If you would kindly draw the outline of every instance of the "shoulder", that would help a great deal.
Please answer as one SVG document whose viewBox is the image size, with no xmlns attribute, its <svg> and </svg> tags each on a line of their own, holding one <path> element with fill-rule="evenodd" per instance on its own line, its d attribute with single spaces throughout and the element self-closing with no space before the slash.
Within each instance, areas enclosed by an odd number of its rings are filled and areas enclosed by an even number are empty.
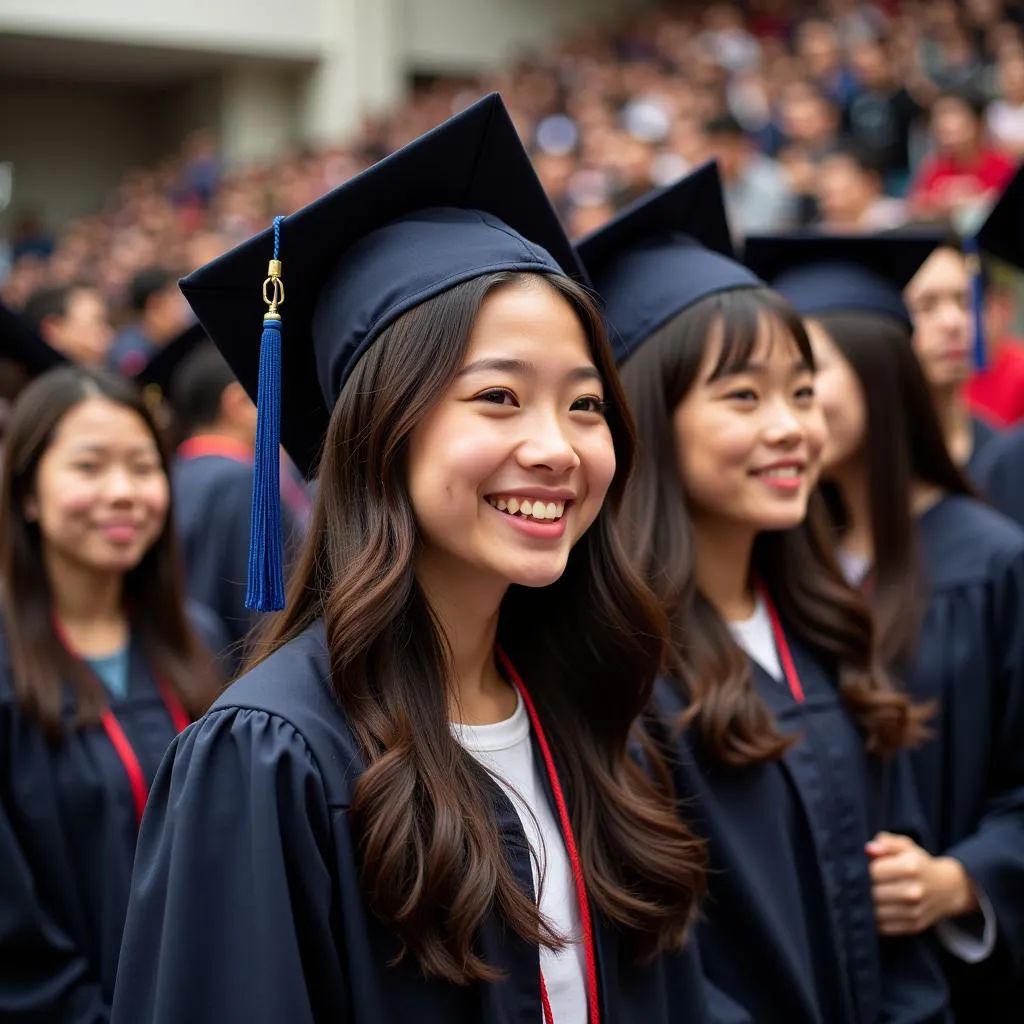
<svg viewBox="0 0 1024 1024">
<path fill-rule="evenodd" d="M 269 724 L 285 725 L 294 742 L 307 749 L 320 770 L 329 802 L 348 804 L 352 785 L 363 768 L 354 734 L 330 687 L 330 662 L 322 622 L 317 622 L 230 685 L 195 727 L 207 721 L 231 722 L 254 735 L 265 733 Z"/>
<path fill-rule="evenodd" d="M 922 516 L 919 533 L 928 570 L 934 586 L 947 586 L 982 581 L 1004 574 L 1010 566 L 1020 563 L 1024 557 L 1024 530 L 1012 520 L 979 500 L 963 495 L 950 495 Z"/>
<path fill-rule="evenodd" d="M 1022 460 L 1021 471 L 1024 476 L 1024 428 L 1018 428 L 1012 430 L 996 433 L 984 447 L 983 451 L 979 454 L 978 465 L 980 471 L 984 471 L 994 467 L 1004 465 L 1015 460 Z M 1024 359 L 1022 360 L 1019 372 L 1024 379 Z"/>
<path fill-rule="evenodd" d="M 237 488 L 243 487 L 250 488 L 252 479 L 252 467 L 246 463 L 219 455 L 209 454 L 193 458 L 179 458 L 175 461 L 174 470 L 175 480 L 188 483 L 202 481 L 216 482 L 218 489 L 222 487 Z"/>
</svg>

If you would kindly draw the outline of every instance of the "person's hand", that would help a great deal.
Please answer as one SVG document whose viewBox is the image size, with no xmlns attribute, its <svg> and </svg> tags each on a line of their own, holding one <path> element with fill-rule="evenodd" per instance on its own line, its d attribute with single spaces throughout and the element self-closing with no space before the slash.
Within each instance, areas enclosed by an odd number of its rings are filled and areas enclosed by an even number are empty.
<svg viewBox="0 0 1024 1024">
<path fill-rule="evenodd" d="M 865 848 L 871 862 L 869 866 L 877 926 L 881 934 L 889 936 L 914 935 L 926 930 L 939 920 L 978 910 L 977 898 L 972 882 L 960 862 L 951 857 L 933 857 L 908 837 L 881 831 Z"/>
</svg>

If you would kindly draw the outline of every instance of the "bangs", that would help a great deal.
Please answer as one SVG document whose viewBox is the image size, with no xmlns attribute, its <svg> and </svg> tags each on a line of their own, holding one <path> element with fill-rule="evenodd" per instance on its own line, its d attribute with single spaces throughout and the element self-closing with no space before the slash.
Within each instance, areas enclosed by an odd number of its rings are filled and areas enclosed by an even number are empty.
<svg viewBox="0 0 1024 1024">
<path fill-rule="evenodd" d="M 720 346 L 718 358 L 708 380 L 713 381 L 722 377 L 743 372 L 749 365 L 759 347 L 767 343 L 767 355 L 771 354 L 777 341 L 795 345 L 801 359 L 810 370 L 814 370 L 813 354 L 808 334 L 800 317 L 782 297 L 767 288 L 751 288 L 724 293 L 708 302 L 706 312 L 708 319 L 706 336 L 710 339 L 714 334 Z"/>
</svg>

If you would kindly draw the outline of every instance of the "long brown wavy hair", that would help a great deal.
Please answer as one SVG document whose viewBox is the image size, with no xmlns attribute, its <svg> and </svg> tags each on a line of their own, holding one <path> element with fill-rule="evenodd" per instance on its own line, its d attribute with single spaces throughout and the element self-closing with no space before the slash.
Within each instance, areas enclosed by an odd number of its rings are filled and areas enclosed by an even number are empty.
<svg viewBox="0 0 1024 1024">
<path fill-rule="evenodd" d="M 949 455 L 926 378 L 913 349 L 911 336 L 906 327 L 890 317 L 861 313 L 845 313 L 815 317 L 852 368 L 860 384 L 866 411 L 866 439 L 862 457 L 870 487 L 869 506 L 874 552 L 869 599 L 875 615 L 880 656 L 896 668 L 913 652 L 927 601 L 927 586 L 919 553 L 912 504 L 912 488 L 916 481 L 929 484 L 948 494 L 976 495 L 974 489 Z M 838 488 L 826 480 L 821 486 L 834 530 L 841 536 L 847 525 L 846 510 Z"/>
<path fill-rule="evenodd" d="M 678 727 L 689 726 L 712 757 L 736 767 L 778 759 L 794 741 L 780 731 L 770 711 L 755 690 L 749 658 L 734 641 L 723 619 L 696 587 L 693 532 L 676 447 L 673 413 L 696 383 L 710 337 L 722 339 L 714 377 L 739 371 L 749 362 L 765 327 L 791 339 L 808 365 L 814 367 L 810 343 L 798 314 L 779 296 L 765 287 L 724 291 L 697 301 L 655 332 L 622 368 L 623 383 L 637 418 L 639 457 L 622 509 L 621 522 L 631 556 L 669 612 L 671 636 L 666 663 L 667 675 L 687 696 L 688 708 Z M 865 732 L 868 749 L 886 755 L 921 737 L 921 717 L 906 696 L 896 691 L 876 659 L 872 618 L 862 596 L 847 584 L 838 568 L 820 508 L 812 507 L 805 523 L 793 530 L 761 533 L 754 544 L 751 571 L 767 587 L 785 624 L 835 675 L 846 707 Z"/>
<path fill-rule="evenodd" d="M 67 651 L 54 630 L 50 582 L 45 569 L 39 525 L 25 518 L 26 499 L 33 493 L 38 467 L 64 417 L 82 402 L 98 396 L 132 410 L 143 420 L 158 447 L 163 473 L 169 474 L 169 457 L 147 406 L 135 386 L 107 374 L 69 365 L 47 372 L 25 388 L 12 407 L 4 438 L 0 535 L 0 600 L 16 695 L 24 711 L 35 720 L 51 743 L 59 743 L 63 734 L 61 707 L 66 685 L 71 686 L 76 705 L 75 727 L 96 723 L 108 702 L 104 685 Z M 123 592 L 134 635 L 138 639 L 150 665 L 156 668 L 193 718 L 198 718 L 217 695 L 220 683 L 211 658 L 194 634 L 185 613 L 185 597 L 171 507 L 164 527 L 139 564 L 125 574 Z"/>
<path fill-rule="evenodd" d="M 306 542 L 289 587 L 286 610 L 272 620 L 255 660 L 287 643 L 320 617 L 325 621 L 334 690 L 367 765 L 355 789 L 350 813 L 361 853 L 361 883 L 372 911 L 389 926 L 426 974 L 459 984 L 501 977 L 474 948 L 480 925 L 494 910 L 519 937 L 556 949 L 561 942 L 517 885 L 496 827 L 489 777 L 450 734 L 448 699 L 452 675 L 447 642 L 413 573 L 420 536 L 408 493 L 406 458 L 410 434 L 447 391 L 462 364 L 475 318 L 487 295 L 524 277 L 501 272 L 462 283 L 411 310 L 389 327 L 360 361 L 332 413 L 319 470 L 320 485 Z M 590 899 L 642 958 L 680 945 L 703 884 L 703 847 L 679 821 L 670 793 L 656 785 L 627 752 L 629 729 L 648 701 L 660 661 L 665 625 L 661 609 L 621 551 L 611 522 L 633 460 L 633 427 L 597 311 L 585 292 L 567 279 L 547 275 L 542 280 L 573 306 L 589 337 L 593 359 L 602 375 L 618 466 L 605 507 L 571 553 L 566 571 L 556 583 L 538 590 L 511 586 L 499 613 L 499 641 L 529 686 L 557 759 Z M 653 762 L 651 775 L 664 781 L 663 767 Z"/>
</svg>

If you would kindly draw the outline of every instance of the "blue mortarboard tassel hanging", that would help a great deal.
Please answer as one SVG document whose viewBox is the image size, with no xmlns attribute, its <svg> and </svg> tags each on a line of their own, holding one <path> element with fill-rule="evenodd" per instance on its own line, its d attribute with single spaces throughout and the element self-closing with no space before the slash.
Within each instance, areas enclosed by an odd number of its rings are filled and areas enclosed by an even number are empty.
<svg viewBox="0 0 1024 1024">
<path fill-rule="evenodd" d="M 970 279 L 969 285 L 973 330 L 973 362 L 977 370 L 983 370 L 987 363 L 987 349 L 985 335 L 985 315 L 984 300 L 985 284 L 980 252 L 977 239 L 972 236 L 966 236 L 963 241 L 963 247 L 967 263 L 967 268 Z"/>
<path fill-rule="evenodd" d="M 257 406 L 257 424 L 254 460 L 248 581 L 245 603 L 248 608 L 263 611 L 281 610 L 284 606 L 284 578 L 281 521 L 280 472 L 281 345 L 282 320 L 278 311 L 285 298 L 279 257 L 281 216 L 274 219 L 274 247 L 263 289 L 263 298 L 268 307 L 264 318 L 260 352 Z"/>
</svg>

